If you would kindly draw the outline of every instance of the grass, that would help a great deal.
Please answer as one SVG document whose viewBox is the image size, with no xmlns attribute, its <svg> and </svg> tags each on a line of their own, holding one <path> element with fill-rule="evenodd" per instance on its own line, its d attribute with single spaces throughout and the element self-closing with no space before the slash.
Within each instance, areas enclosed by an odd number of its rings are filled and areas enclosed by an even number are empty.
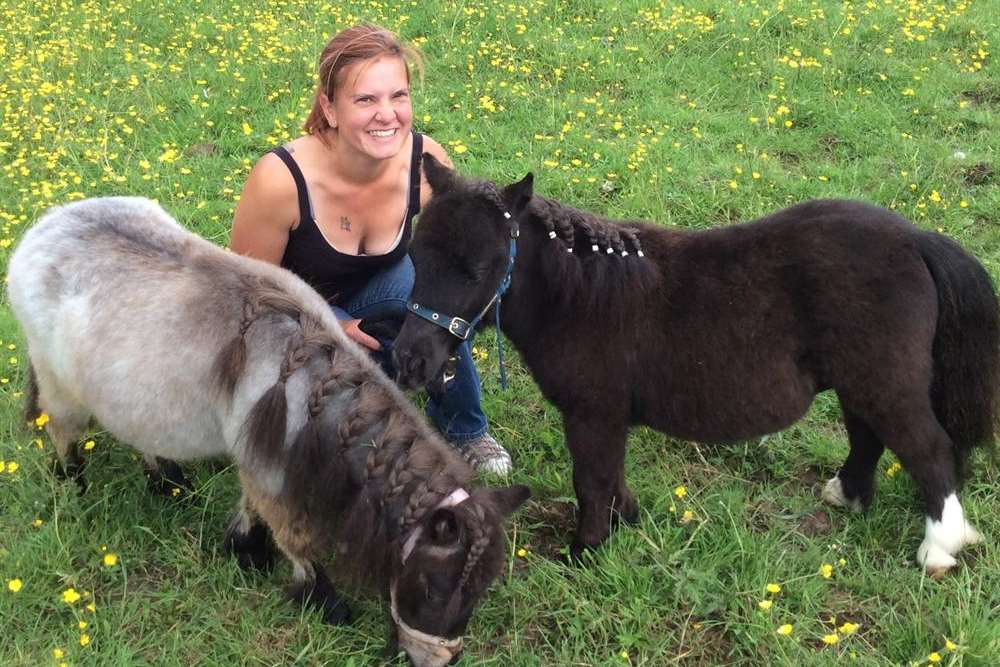
<svg viewBox="0 0 1000 667">
<path fill-rule="evenodd" d="M 2 0 L 0 89 L 0 264 L 30 222 L 51 205 L 87 196 L 128 193 L 156 198 L 190 229 L 224 245 L 237 195 L 253 161 L 267 149 L 297 135 L 311 98 L 315 57 L 328 35 L 362 18 L 384 23 L 423 48 L 428 68 L 414 95 L 418 128 L 444 144 L 463 172 L 507 182 L 533 170 L 538 191 L 590 210 L 693 229 L 732 224 L 811 197 L 847 196 L 879 203 L 958 240 L 1000 277 L 1000 201 L 995 162 L 1000 84 L 990 52 L 999 22 L 991 3 L 882 0 L 863 2 L 748 1 L 671 3 L 525 0 L 404 3 L 299 0 L 247 3 L 207 0 L 177 5 L 142 0 L 66 3 Z M 511 525 L 510 575 L 488 597 L 471 624 L 465 665 L 931 664 L 992 665 L 1000 663 L 1000 498 L 996 465 L 980 454 L 962 502 L 988 542 L 963 554 L 959 569 L 940 581 L 926 578 L 913 561 L 924 526 L 919 501 L 908 477 L 883 460 L 874 509 L 859 517 L 820 506 L 817 491 L 847 453 L 836 401 L 823 394 L 802 423 L 759 442 L 709 448 L 640 429 L 631 434 L 627 473 L 643 509 L 641 525 L 617 532 L 586 568 L 568 569 L 556 562 L 572 527 L 573 493 L 560 421 L 514 358 L 511 391 L 498 390 L 493 333 L 480 336 L 485 407 L 494 431 L 515 455 L 515 481 L 529 484 L 536 494 Z M 371 593 L 353 594 L 356 623 L 330 629 L 281 598 L 287 566 L 271 577 L 246 576 L 216 552 L 224 522 L 238 494 L 234 471 L 213 462 L 190 466 L 198 493 L 174 503 L 148 494 L 134 452 L 95 430 L 85 495 L 50 475 L 51 444 L 20 424 L 20 396 L 26 359 L 16 323 L 4 302 L 0 312 L 0 613 L 0 665 L 373 664 L 382 650 L 387 610 Z M 82 597 L 71 604 L 62 597 L 71 588 Z"/>
</svg>

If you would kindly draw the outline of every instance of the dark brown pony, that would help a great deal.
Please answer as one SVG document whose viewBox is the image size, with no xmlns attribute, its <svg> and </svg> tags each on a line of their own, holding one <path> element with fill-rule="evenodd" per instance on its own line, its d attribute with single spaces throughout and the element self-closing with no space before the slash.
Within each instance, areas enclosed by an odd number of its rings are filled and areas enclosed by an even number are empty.
<svg viewBox="0 0 1000 667">
<path fill-rule="evenodd" d="M 959 549 L 981 538 L 966 521 L 956 494 L 971 447 L 993 443 L 998 361 L 998 304 L 989 275 L 975 259 L 943 235 L 921 231 L 893 212 L 851 200 L 810 201 L 752 222 L 708 231 L 683 231 L 636 222 L 618 223 L 532 194 L 532 175 L 503 189 L 461 178 L 426 155 L 424 168 L 435 195 L 423 213 L 411 249 L 417 277 L 411 299 L 449 323 L 452 317 L 473 318 L 495 294 L 517 245 L 509 290 L 502 299 L 501 328 L 523 357 L 545 397 L 562 411 L 579 505 L 578 529 L 570 552 L 575 556 L 607 538 L 612 511 L 629 522 L 637 518 L 637 505 L 625 482 L 623 463 L 629 426 L 642 423 L 679 438 L 711 442 L 751 438 L 786 428 L 804 415 L 817 393 L 832 388 L 838 395 L 850 441 L 850 454 L 822 493 L 826 501 L 860 511 L 873 501 L 875 467 L 885 447 L 894 452 L 922 490 L 926 502 L 927 530 L 917 558 L 928 570 L 950 568 Z M 394 346 L 402 384 L 416 387 L 435 379 L 458 339 L 411 311 Z"/>
</svg>

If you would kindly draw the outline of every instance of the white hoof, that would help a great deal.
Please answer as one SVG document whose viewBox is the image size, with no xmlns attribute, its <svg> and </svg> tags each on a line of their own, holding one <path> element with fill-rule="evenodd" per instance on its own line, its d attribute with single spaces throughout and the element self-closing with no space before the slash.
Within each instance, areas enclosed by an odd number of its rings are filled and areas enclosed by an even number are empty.
<svg viewBox="0 0 1000 667">
<path fill-rule="evenodd" d="M 963 540 L 963 546 L 975 545 L 984 542 L 984 536 L 970 524 L 965 521 L 965 528 Z"/>
<path fill-rule="evenodd" d="M 835 476 L 826 483 L 822 491 L 821 496 L 822 500 L 834 506 L 843 507 L 855 512 L 861 512 L 863 509 L 860 499 L 848 499 L 844 493 L 842 483 L 839 476 Z"/>
<path fill-rule="evenodd" d="M 983 536 L 970 524 L 965 520 L 963 511 L 957 496 L 953 493 L 946 497 L 944 501 L 940 520 L 936 521 L 927 516 L 925 538 L 918 550 L 918 562 L 930 572 L 939 572 L 955 566 L 957 562 L 954 556 L 965 546 L 983 542 Z"/>
<path fill-rule="evenodd" d="M 938 544 L 931 542 L 927 537 L 918 548 L 917 557 L 918 562 L 930 573 L 939 573 L 947 570 L 957 565 L 956 559 Z"/>
</svg>

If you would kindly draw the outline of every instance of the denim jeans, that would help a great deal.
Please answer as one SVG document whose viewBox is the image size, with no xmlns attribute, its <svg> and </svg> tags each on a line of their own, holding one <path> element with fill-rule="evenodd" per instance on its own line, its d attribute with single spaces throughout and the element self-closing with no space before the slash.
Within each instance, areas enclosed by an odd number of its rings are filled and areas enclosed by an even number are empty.
<svg viewBox="0 0 1000 667">
<path fill-rule="evenodd" d="M 481 398 L 480 378 L 472 359 L 471 337 L 456 349 L 457 361 L 454 377 L 442 394 L 430 393 L 426 409 L 428 415 L 441 433 L 450 441 L 459 443 L 473 440 L 487 432 L 487 421 L 480 404 Z M 406 302 L 413 287 L 415 272 L 410 256 L 404 256 L 402 260 L 374 275 L 360 292 L 344 303 L 333 307 L 338 319 L 392 318 L 398 316 L 400 323 L 407 313 Z M 383 349 L 373 354 L 387 372 L 394 376 L 391 355 L 392 340 L 379 339 Z"/>
</svg>

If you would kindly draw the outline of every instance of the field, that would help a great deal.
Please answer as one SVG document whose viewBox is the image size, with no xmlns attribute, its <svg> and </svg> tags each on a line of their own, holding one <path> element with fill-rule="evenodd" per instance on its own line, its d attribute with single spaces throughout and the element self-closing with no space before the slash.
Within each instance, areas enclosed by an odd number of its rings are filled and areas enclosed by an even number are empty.
<svg viewBox="0 0 1000 667">
<path fill-rule="evenodd" d="M 156 199 L 190 229 L 225 246 L 234 207 L 251 164 L 271 147 L 297 136 L 312 100 L 316 56 L 330 34 L 361 20 L 381 22 L 421 48 L 427 64 L 413 82 L 416 126 L 446 147 L 461 172 L 506 183 L 534 171 L 536 191 L 581 208 L 687 229 L 736 224 L 810 197 L 852 197 L 876 203 L 956 239 L 1000 278 L 1000 189 L 997 185 L 1000 85 L 992 53 L 1000 19 L 995 2 L 741 0 L 713 2 L 563 0 L 457 1 L 193 0 L 189 2 L 0 0 L 0 109 L 0 269 L 27 226 L 49 206 L 89 196 L 132 193 Z M 510 525 L 510 566 L 470 624 L 464 665 L 1000 665 L 1000 479 L 996 459 L 981 451 L 963 493 L 964 510 L 988 541 L 961 554 L 959 568 L 939 580 L 926 577 L 914 561 L 925 523 L 915 486 L 890 454 L 881 461 L 875 505 L 862 516 L 822 506 L 818 492 L 846 455 L 847 443 L 834 396 L 820 395 L 806 419 L 789 430 L 752 442 L 709 447 L 637 428 L 630 437 L 627 473 L 643 512 L 639 526 L 618 531 L 584 568 L 559 563 L 573 523 L 574 497 L 558 411 L 546 404 L 511 349 L 512 388 L 499 388 L 494 332 L 480 334 L 476 349 L 492 431 L 514 455 L 513 481 L 530 485 L 535 495 Z M 217 462 L 191 464 L 196 494 L 178 502 L 149 494 L 135 453 L 95 429 L 84 446 L 90 490 L 83 494 L 50 473 L 54 451 L 42 429 L 20 419 L 27 356 L 5 296 L 0 299 L 0 665 L 175 665 L 380 664 L 387 607 L 368 591 L 351 593 L 356 622 L 333 629 L 283 599 L 287 564 L 271 576 L 247 575 L 218 552 L 223 526 L 239 492 L 234 470 Z"/>
</svg>

